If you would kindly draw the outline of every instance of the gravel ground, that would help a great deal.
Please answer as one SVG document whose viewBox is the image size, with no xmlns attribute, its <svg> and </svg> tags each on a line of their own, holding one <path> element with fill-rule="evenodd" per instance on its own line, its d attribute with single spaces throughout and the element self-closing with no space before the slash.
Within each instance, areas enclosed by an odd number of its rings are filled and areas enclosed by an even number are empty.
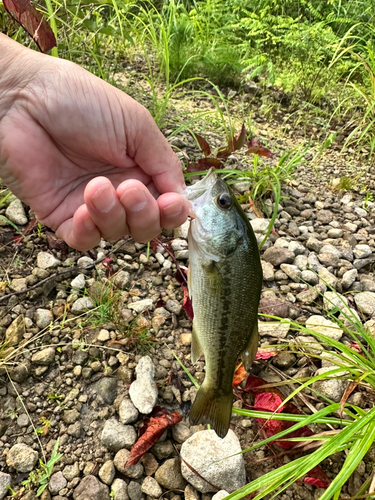
<svg viewBox="0 0 375 500">
<path fill-rule="evenodd" d="M 62 458 L 56 463 L 48 488 L 40 495 L 43 500 L 88 499 L 114 499 L 149 500 L 163 496 L 169 500 L 209 500 L 223 497 L 180 462 L 179 453 L 198 470 L 205 470 L 204 477 L 217 487 L 230 492 L 290 459 L 273 460 L 273 450 L 263 447 L 209 472 L 209 457 L 232 454 L 259 439 L 255 421 L 233 416 L 232 430 L 221 444 L 213 431 L 203 431 L 203 426 L 189 427 L 188 413 L 197 390 L 174 358 L 174 352 L 200 384 L 204 377 L 204 362 L 190 363 L 191 323 L 182 307 L 183 289 L 175 279 L 176 263 L 165 247 L 152 248 L 148 259 L 146 246 L 127 240 L 111 243 L 102 242 L 96 249 L 84 255 L 72 250 L 38 226 L 23 240 L 13 242 L 14 230 L 0 219 L 0 361 L 0 392 L 0 500 L 8 494 L 7 483 L 18 493 L 12 498 L 35 499 L 37 485 L 28 489 L 21 485 L 38 466 L 38 459 L 49 458 L 57 438 Z M 324 294 L 327 308 L 334 296 L 326 287 L 327 282 L 338 294 L 344 293 L 349 304 L 372 329 L 375 317 L 375 279 L 373 273 L 375 254 L 375 203 L 364 204 L 363 185 L 371 192 L 375 187 L 374 169 L 350 151 L 343 154 L 332 148 L 317 160 L 309 150 L 290 182 L 283 187 L 283 196 L 273 233 L 262 249 L 264 281 L 261 306 L 263 312 L 274 306 L 274 314 L 327 331 L 343 343 L 351 343 L 343 330 L 330 328 L 322 308 Z M 321 373 L 328 365 L 308 357 L 306 346 L 292 352 L 283 351 L 269 361 L 254 363 L 253 373 L 270 382 Z M 144 416 L 150 413 L 156 403 L 183 416 L 182 422 L 166 432 L 136 466 L 124 467 Z M 283 150 L 292 148 L 302 141 L 297 132 L 286 127 L 281 134 L 279 117 L 269 123 L 254 112 L 257 133 L 278 156 Z M 260 345 L 299 345 L 310 340 L 281 325 L 260 321 Z M 173 252 L 180 267 L 186 269 L 188 254 L 186 246 L 187 224 L 161 239 Z M 0 213 L 23 229 L 34 216 L 19 200 L 11 197 Z M 354 494 L 370 472 L 373 458 L 370 452 L 347 484 L 347 497 Z M 278 496 L 282 500 L 319 498 L 320 490 L 308 485 L 297 484 Z M 342 380 L 320 384 L 319 391 L 334 401 L 339 401 L 347 387 Z M 171 142 L 193 159 L 198 153 L 190 137 L 182 135 Z M 260 241 L 266 221 L 258 218 L 249 205 L 243 206 Z M 337 454 L 323 464 L 329 477 L 334 477 L 342 465 L 343 455 Z M 361 408 L 373 407 L 374 395 L 357 391 L 350 395 Z M 342 177 L 355 175 L 357 180 L 348 192 L 331 189 Z M 220 144 L 218 135 L 212 132 L 205 136 L 213 146 Z M 242 165 L 239 155 L 227 161 L 231 168 Z M 242 194 L 247 186 L 242 183 L 234 187 Z M 312 403 L 319 409 L 323 403 L 316 400 Z M 324 350 L 315 340 L 315 350 Z M 15 294 L 26 288 L 31 289 L 27 293 Z M 310 412 L 308 408 L 300 406 L 301 411 Z"/>
</svg>

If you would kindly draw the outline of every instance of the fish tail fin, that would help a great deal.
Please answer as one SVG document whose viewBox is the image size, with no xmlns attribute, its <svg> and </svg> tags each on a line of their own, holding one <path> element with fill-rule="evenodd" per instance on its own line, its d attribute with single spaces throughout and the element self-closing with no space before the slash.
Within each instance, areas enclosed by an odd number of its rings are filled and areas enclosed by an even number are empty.
<svg viewBox="0 0 375 500">
<path fill-rule="evenodd" d="M 191 409 L 189 419 L 191 425 L 206 424 L 210 424 L 220 438 L 224 438 L 228 432 L 232 411 L 233 395 L 232 388 L 230 392 L 226 393 L 221 392 L 216 389 L 206 388 L 203 383 L 197 394 Z"/>
</svg>

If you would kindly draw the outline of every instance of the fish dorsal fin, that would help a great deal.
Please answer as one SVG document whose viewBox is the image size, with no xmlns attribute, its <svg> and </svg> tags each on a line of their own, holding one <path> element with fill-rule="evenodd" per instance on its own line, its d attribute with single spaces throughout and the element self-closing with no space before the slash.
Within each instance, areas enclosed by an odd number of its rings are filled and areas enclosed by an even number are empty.
<svg viewBox="0 0 375 500">
<path fill-rule="evenodd" d="M 199 339 L 193 323 L 192 335 L 191 356 L 191 360 L 193 364 L 196 363 L 203 353 L 203 350 L 199 341 Z"/>
<path fill-rule="evenodd" d="M 259 336 L 258 331 L 258 323 L 257 318 L 249 341 L 246 347 L 242 353 L 241 356 L 246 371 L 249 371 L 254 360 L 258 347 Z"/>
</svg>

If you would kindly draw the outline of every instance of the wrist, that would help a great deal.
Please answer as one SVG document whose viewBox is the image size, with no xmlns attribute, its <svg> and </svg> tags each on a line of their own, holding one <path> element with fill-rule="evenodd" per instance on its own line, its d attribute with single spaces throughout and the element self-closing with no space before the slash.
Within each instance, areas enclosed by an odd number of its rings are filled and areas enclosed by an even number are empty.
<svg viewBox="0 0 375 500">
<path fill-rule="evenodd" d="M 37 65 L 35 60 L 40 54 L 25 47 L 6 36 L 0 33 L 0 121 L 21 96 L 23 90 L 30 82 L 37 71 Z"/>
</svg>

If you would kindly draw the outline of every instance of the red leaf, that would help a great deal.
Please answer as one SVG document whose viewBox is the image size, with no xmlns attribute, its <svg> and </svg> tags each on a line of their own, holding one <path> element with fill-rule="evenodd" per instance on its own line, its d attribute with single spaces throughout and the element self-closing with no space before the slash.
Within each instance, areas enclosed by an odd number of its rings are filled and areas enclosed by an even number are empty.
<svg viewBox="0 0 375 500">
<path fill-rule="evenodd" d="M 209 145 L 205 139 L 201 136 L 195 133 L 190 131 L 190 134 L 195 138 L 198 143 L 200 148 L 205 156 L 209 156 L 211 152 L 210 146 Z"/>
<path fill-rule="evenodd" d="M 31 4 L 29 0 L 3 0 L 4 7 L 7 11 L 28 33 L 31 36 L 42 52 L 47 52 L 56 46 L 56 40 L 51 28 L 40 12 L 35 9 Z"/>
<path fill-rule="evenodd" d="M 305 477 L 304 482 L 304 483 L 313 485 L 314 486 L 322 488 L 327 488 L 329 485 L 331 481 L 330 480 L 323 470 L 322 470 L 320 466 L 316 466 L 308 473 L 308 477 Z"/>
<path fill-rule="evenodd" d="M 193 310 L 192 301 L 189 296 L 189 293 L 187 288 L 184 288 L 184 297 L 182 306 L 185 311 L 190 319 L 192 319 L 194 318 L 194 314 Z"/>
<path fill-rule="evenodd" d="M 261 142 L 258 138 L 253 138 L 249 141 L 248 146 L 248 150 L 244 153 L 247 154 L 256 154 L 260 156 L 268 157 L 269 158 L 273 158 L 273 154 L 269 149 L 265 148 Z"/>
<path fill-rule="evenodd" d="M 242 148 L 245 143 L 246 139 L 246 131 L 245 126 L 243 123 L 241 130 L 237 136 L 238 137 L 233 138 L 234 151 L 237 151 Z"/>
<path fill-rule="evenodd" d="M 233 387 L 235 387 L 239 385 L 246 377 L 248 374 L 245 369 L 242 363 L 240 363 L 236 368 L 233 379 L 232 383 Z"/>
<path fill-rule="evenodd" d="M 221 161 L 215 158 L 206 158 L 199 159 L 198 162 L 190 162 L 187 167 L 187 172 L 191 173 L 192 172 L 199 172 L 205 170 L 206 170 L 212 167 L 219 168 L 223 167 L 223 165 Z"/>
<path fill-rule="evenodd" d="M 217 158 L 223 158 L 223 159 L 227 158 L 235 151 L 234 144 L 234 140 L 233 138 L 229 140 L 229 144 L 225 147 L 222 147 L 218 149 L 217 154 Z"/>
<path fill-rule="evenodd" d="M 266 360 L 271 358 L 277 355 L 278 353 L 274 351 L 270 351 L 266 349 L 258 349 L 257 353 L 256 354 L 255 360 L 260 360 L 258 359 Z"/>
<path fill-rule="evenodd" d="M 267 382 L 257 377 L 249 376 L 244 391 L 255 394 L 254 409 L 259 410 L 281 413 L 282 412 L 300 414 L 300 412 L 296 406 L 289 402 L 282 406 L 284 395 L 280 390 L 274 387 L 261 387 L 267 386 Z M 269 419 L 264 419 L 256 418 L 257 423 L 268 439 L 276 434 L 293 426 L 294 422 L 280 421 Z M 314 434 L 307 426 L 303 427 L 290 433 L 283 439 L 274 441 L 275 444 L 285 449 L 293 448 L 298 442 L 284 441 L 287 439 L 297 437 L 308 437 Z"/>
<path fill-rule="evenodd" d="M 153 416 L 149 418 L 145 419 L 143 426 L 140 430 L 138 439 L 131 449 L 130 456 L 124 467 L 128 467 L 136 464 L 147 451 L 156 443 L 163 433 L 166 428 L 176 424 L 182 420 L 182 416 L 177 412 L 170 414 L 164 408 L 156 407 L 153 412 Z"/>
</svg>

